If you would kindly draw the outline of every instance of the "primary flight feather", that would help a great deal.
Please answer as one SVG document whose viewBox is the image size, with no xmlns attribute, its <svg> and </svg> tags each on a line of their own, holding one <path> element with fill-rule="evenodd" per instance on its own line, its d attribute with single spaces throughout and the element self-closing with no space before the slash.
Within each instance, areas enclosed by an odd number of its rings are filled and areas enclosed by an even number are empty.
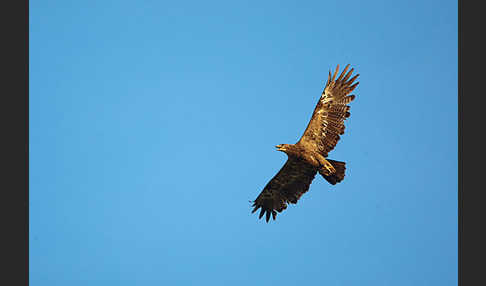
<svg viewBox="0 0 486 286">
<path fill-rule="evenodd" d="M 344 121 L 350 114 L 348 104 L 355 99 L 355 95 L 349 95 L 360 82 L 353 83 L 360 74 L 351 77 L 354 69 L 348 71 L 349 63 L 336 80 L 339 69 L 339 64 L 333 74 L 329 70 L 329 77 L 309 123 L 303 135 L 296 144 L 281 144 L 276 146 L 277 150 L 286 153 L 288 157 L 287 161 L 277 174 L 272 178 L 253 202 L 252 214 L 261 208 L 259 218 L 265 217 L 267 223 L 271 216 L 275 220 L 277 213 L 286 209 L 288 203 L 296 204 L 299 199 L 308 189 L 317 172 L 326 180 L 333 185 L 342 181 L 345 175 L 345 163 L 343 162 L 326 159 L 330 151 L 334 149 L 345 129 Z"/>
</svg>

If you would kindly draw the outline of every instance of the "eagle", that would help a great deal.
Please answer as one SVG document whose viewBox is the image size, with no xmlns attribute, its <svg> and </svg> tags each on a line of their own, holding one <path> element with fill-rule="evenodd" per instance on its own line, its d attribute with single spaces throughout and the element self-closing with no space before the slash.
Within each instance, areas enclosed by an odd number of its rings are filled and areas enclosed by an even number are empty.
<svg viewBox="0 0 486 286">
<path fill-rule="evenodd" d="M 302 195 L 307 191 L 317 172 L 328 182 L 333 185 L 342 181 L 345 175 L 345 162 L 327 159 L 329 152 L 334 149 L 345 129 L 344 120 L 350 116 L 348 104 L 355 99 L 355 95 L 349 95 L 360 82 L 353 83 L 360 74 L 351 77 L 354 67 L 348 73 L 349 63 L 336 80 L 339 69 L 338 64 L 333 75 L 330 69 L 327 82 L 315 108 L 312 116 L 300 140 L 295 144 L 280 144 L 275 146 L 277 150 L 287 154 L 287 161 L 277 174 L 270 180 L 255 200 L 251 201 L 254 213 L 261 208 L 259 220 L 265 215 L 267 224 L 271 215 L 274 221 L 278 213 L 286 209 L 288 203 L 296 204 Z"/>
</svg>

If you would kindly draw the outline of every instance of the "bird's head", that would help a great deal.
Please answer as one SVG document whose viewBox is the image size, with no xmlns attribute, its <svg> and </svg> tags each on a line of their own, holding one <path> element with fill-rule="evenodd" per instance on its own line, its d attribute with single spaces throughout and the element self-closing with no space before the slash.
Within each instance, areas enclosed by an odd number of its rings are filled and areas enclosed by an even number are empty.
<svg viewBox="0 0 486 286">
<path fill-rule="evenodd" d="M 277 149 L 277 151 L 281 151 L 286 153 L 286 152 L 290 150 L 291 148 L 290 144 L 280 144 L 275 146 Z"/>
</svg>

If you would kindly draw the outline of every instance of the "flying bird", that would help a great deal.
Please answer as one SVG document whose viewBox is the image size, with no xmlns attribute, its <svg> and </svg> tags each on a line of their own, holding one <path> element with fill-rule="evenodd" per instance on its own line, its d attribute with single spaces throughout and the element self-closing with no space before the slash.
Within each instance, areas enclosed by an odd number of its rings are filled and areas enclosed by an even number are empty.
<svg viewBox="0 0 486 286">
<path fill-rule="evenodd" d="M 345 162 L 327 159 L 329 152 L 334 149 L 345 129 L 344 120 L 350 116 L 348 104 L 355 99 L 355 95 L 349 95 L 360 82 L 353 83 L 359 75 L 359 73 L 350 78 L 354 70 L 353 67 L 348 73 L 349 63 L 336 80 L 336 76 L 339 70 L 338 64 L 333 75 L 330 70 L 328 80 L 316 106 L 310 121 L 300 140 L 295 144 L 284 144 L 276 145 L 277 151 L 285 152 L 289 158 L 277 174 L 270 180 L 256 199 L 252 201 L 253 213 L 260 209 L 259 220 L 265 215 L 267 223 L 271 216 L 275 221 L 277 213 L 286 209 L 288 203 L 296 204 L 302 195 L 307 191 L 317 172 L 327 181 L 333 185 L 342 181 L 345 175 Z"/>
</svg>

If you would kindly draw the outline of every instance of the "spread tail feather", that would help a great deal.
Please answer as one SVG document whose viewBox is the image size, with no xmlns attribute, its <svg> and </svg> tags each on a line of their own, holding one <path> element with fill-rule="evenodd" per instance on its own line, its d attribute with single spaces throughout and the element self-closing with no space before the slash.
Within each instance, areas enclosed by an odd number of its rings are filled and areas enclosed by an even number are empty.
<svg viewBox="0 0 486 286">
<path fill-rule="evenodd" d="M 336 171 L 335 173 L 329 174 L 324 173 L 319 170 L 319 172 L 323 177 L 325 179 L 331 184 L 334 185 L 337 183 L 341 182 L 344 178 L 345 174 L 345 162 L 336 161 L 327 159 L 329 160 L 326 160 L 333 166 Z"/>
</svg>

